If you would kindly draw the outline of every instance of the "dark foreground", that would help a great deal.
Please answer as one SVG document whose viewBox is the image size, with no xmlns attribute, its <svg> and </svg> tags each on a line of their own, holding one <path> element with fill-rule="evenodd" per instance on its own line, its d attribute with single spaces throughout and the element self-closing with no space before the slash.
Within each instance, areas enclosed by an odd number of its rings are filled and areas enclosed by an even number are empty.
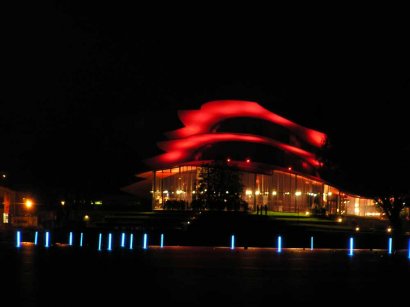
<svg viewBox="0 0 410 307">
<path fill-rule="evenodd" d="M 227 248 L 195 247 L 174 247 L 127 250 L 104 251 L 54 246 L 48 249 L 27 244 L 18 249 L 3 243 L 0 247 L 1 277 L 4 285 L 0 290 L 3 298 L 11 301 L 13 306 L 158 306 L 157 304 L 168 306 L 255 306 L 284 305 L 296 303 L 307 303 L 323 306 L 342 304 L 346 306 L 359 303 L 383 305 L 405 304 L 410 284 L 410 264 L 405 251 L 390 256 L 384 251 L 357 251 L 353 257 L 349 257 L 346 250 L 328 250 L 314 251 L 298 249 L 286 250 L 279 254 L 273 249 L 251 248 L 246 250 L 242 248 L 232 251 Z"/>
</svg>

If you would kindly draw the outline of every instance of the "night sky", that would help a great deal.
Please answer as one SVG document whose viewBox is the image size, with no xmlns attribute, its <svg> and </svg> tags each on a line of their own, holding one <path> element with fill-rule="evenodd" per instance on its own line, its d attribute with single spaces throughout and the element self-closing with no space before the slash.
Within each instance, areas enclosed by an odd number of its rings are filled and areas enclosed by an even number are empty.
<svg viewBox="0 0 410 307">
<path fill-rule="evenodd" d="M 198 108 L 207 101 L 219 99 L 244 99 L 258 102 L 266 108 L 301 124 L 327 133 L 330 138 L 332 164 L 336 174 L 334 180 L 356 193 L 363 194 L 390 187 L 409 187 L 410 155 L 409 114 L 406 110 L 410 100 L 409 52 L 406 39 L 393 28 L 350 22 L 347 28 L 345 19 L 314 21 L 297 24 L 291 19 L 280 23 L 276 15 L 264 16 L 249 12 L 227 15 L 223 12 L 212 14 L 167 14 L 129 6 L 100 7 L 37 3 L 31 7 L 11 8 L 6 36 L 3 87 L 0 103 L 0 170 L 8 174 L 8 185 L 42 194 L 52 191 L 76 191 L 93 194 L 118 191 L 121 187 L 134 181 L 133 175 L 144 169 L 141 161 L 159 153 L 155 143 L 165 139 L 163 133 L 180 127 L 177 110 Z"/>
</svg>

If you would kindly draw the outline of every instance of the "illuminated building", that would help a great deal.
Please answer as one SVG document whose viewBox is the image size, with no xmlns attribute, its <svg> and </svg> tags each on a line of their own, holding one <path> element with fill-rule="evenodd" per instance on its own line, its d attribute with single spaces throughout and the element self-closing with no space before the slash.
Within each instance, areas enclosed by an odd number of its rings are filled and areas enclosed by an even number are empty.
<svg viewBox="0 0 410 307">
<path fill-rule="evenodd" d="M 38 221 L 34 204 L 32 197 L 30 197 L 28 193 L 26 193 L 15 191 L 7 187 L 0 186 L 0 211 L 1 217 L 0 224 L 12 224 L 12 225 L 25 227 L 26 226 L 37 226 L 37 221 Z"/>
<path fill-rule="evenodd" d="M 315 154 L 324 144 L 327 138 L 324 133 L 304 127 L 271 112 L 255 102 L 232 100 L 222 100 L 204 103 L 199 110 L 180 111 L 178 115 L 185 127 L 167 133 L 169 140 L 157 144 L 165 152 L 146 161 L 151 170 L 137 175 L 142 180 L 123 189 L 136 195 L 151 195 L 153 209 L 163 209 L 167 201 L 178 201 L 184 204 L 183 208 L 189 209 L 192 201 L 199 192 L 198 183 L 201 168 L 210 166 L 214 160 L 223 161 L 240 172 L 243 187 L 242 199 L 247 202 L 249 210 L 256 210 L 257 206 L 267 206 L 270 211 L 307 213 L 319 208 L 329 214 L 369 216 L 376 216 L 380 215 L 372 199 L 368 199 L 346 193 L 322 180 L 317 172 L 321 165 Z"/>
</svg>

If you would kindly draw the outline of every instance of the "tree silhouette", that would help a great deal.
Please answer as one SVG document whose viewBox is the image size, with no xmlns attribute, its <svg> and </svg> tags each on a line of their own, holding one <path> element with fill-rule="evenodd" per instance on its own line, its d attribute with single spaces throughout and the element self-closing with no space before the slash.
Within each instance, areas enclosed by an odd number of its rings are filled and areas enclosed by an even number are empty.
<svg viewBox="0 0 410 307">
<path fill-rule="evenodd" d="M 402 223 L 401 214 L 404 208 L 409 206 L 410 198 L 408 194 L 398 194 L 394 195 L 392 192 L 388 194 L 384 195 L 384 197 L 379 197 L 375 199 L 377 204 L 383 211 L 386 215 L 390 222 L 393 229 L 393 234 L 398 235 L 402 233 L 403 226 Z"/>
<path fill-rule="evenodd" d="M 247 208 L 246 203 L 240 198 L 243 191 L 241 176 L 238 170 L 234 169 L 226 163 L 222 161 L 216 161 L 210 164 L 202 166 L 199 176 L 199 180 L 195 191 L 196 198 L 193 202 L 192 207 L 195 209 L 205 208 L 213 210 L 224 210 L 225 208 L 229 210 L 239 210 L 242 206 L 245 210 Z"/>
</svg>

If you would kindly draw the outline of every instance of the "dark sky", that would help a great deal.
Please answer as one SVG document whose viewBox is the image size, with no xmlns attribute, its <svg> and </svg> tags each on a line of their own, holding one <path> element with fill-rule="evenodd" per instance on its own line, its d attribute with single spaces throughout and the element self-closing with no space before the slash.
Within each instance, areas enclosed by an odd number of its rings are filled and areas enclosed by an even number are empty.
<svg viewBox="0 0 410 307">
<path fill-rule="evenodd" d="M 306 126 L 328 133 L 332 147 L 332 158 L 346 186 L 360 193 L 394 185 L 410 186 L 409 173 L 410 144 L 407 109 L 410 96 L 409 52 L 405 36 L 400 35 L 400 25 L 384 26 L 329 16 L 327 20 L 310 19 L 297 23 L 297 18 L 278 21 L 278 16 L 248 12 L 227 15 L 223 13 L 168 14 L 137 7 L 113 5 L 103 7 L 63 4 L 36 4 L 31 7 L 11 8 L 4 47 L 6 51 L 0 118 L 0 170 L 7 172 L 10 182 L 16 187 L 43 192 L 61 189 L 94 193 L 114 191 L 133 181 L 133 175 L 143 168 L 141 160 L 158 153 L 155 143 L 164 139 L 163 133 L 178 128 L 177 110 L 195 108 L 212 99 L 243 99 L 256 101 L 270 110 Z"/>
</svg>

